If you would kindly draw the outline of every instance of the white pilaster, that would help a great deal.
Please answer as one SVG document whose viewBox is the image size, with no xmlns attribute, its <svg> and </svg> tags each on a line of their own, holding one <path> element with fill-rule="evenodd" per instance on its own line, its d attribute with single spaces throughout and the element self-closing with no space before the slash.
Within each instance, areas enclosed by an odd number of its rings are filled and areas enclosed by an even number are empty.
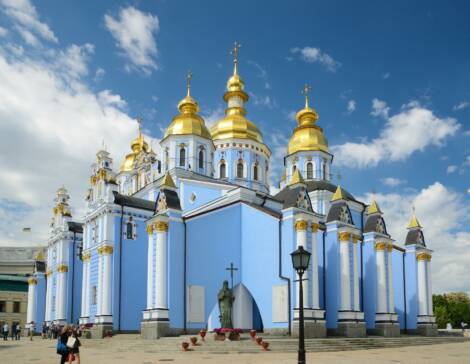
<svg viewBox="0 0 470 364">
<path fill-rule="evenodd" d="M 101 311 L 101 315 L 112 316 L 112 262 L 113 246 L 102 246 L 103 271 L 103 295 Z"/>
<path fill-rule="evenodd" d="M 353 283 L 354 301 L 354 305 L 353 309 L 356 311 L 360 311 L 360 303 L 359 280 L 359 263 L 358 254 L 357 243 L 359 239 L 359 236 L 355 235 L 353 237 L 353 242 L 352 246 L 353 250 Z"/>
<path fill-rule="evenodd" d="M 36 301 L 35 298 L 37 282 L 36 278 L 32 277 L 28 279 L 28 300 L 27 313 L 27 317 L 26 321 L 28 325 L 32 322 L 36 322 L 36 318 L 35 315 L 36 309 L 35 305 Z"/>
<path fill-rule="evenodd" d="M 351 234 L 347 232 L 340 232 L 339 235 L 339 241 L 340 269 L 340 284 L 341 294 L 340 305 L 339 309 L 346 311 L 352 309 L 351 305 L 350 284 L 351 284 L 350 277 L 350 265 L 349 250 L 350 240 Z"/>
<path fill-rule="evenodd" d="M 433 316 L 433 312 L 432 293 L 432 288 L 431 269 L 431 265 L 430 267 L 431 261 L 431 256 L 432 255 L 428 254 L 426 262 L 427 290 L 427 298 L 428 303 L 427 306 L 428 310 L 427 314 L 430 316 Z"/>
<path fill-rule="evenodd" d="M 387 300 L 386 291 L 387 281 L 386 277 L 385 256 L 386 243 L 380 242 L 375 243 L 376 259 L 376 271 L 377 287 L 376 285 L 377 293 L 377 306 L 376 313 L 384 313 L 388 312 L 387 307 Z"/>
<path fill-rule="evenodd" d="M 67 280 L 68 265 L 62 264 L 57 267 L 57 283 L 58 287 L 56 295 L 57 293 L 56 320 L 62 320 L 60 321 L 66 320 L 66 309 L 67 287 L 67 283 L 66 278 Z"/>
<path fill-rule="evenodd" d="M 308 222 L 304 220 L 300 219 L 301 220 L 296 220 L 295 224 L 296 236 L 296 245 L 298 249 L 301 245 L 307 251 L 307 232 Z M 303 308 L 309 308 L 308 283 L 308 271 L 304 274 L 302 283 L 303 289 Z M 300 291 L 299 282 L 296 282 L 296 308 L 299 308 L 299 297 Z"/>
<path fill-rule="evenodd" d="M 393 248 L 393 244 L 389 244 L 387 252 L 388 266 L 388 286 L 389 312 L 391 313 L 395 313 L 395 307 L 393 281 L 392 259 Z"/>
<path fill-rule="evenodd" d="M 428 301 L 427 287 L 426 274 L 426 253 L 421 253 L 417 255 L 418 283 L 418 295 L 419 311 L 419 315 L 428 315 L 428 309 L 427 305 Z"/>
<path fill-rule="evenodd" d="M 164 221 L 158 221 L 155 223 L 156 237 L 156 260 L 155 289 L 156 297 L 155 308 L 160 309 L 167 309 L 167 242 L 168 222 Z"/>
<path fill-rule="evenodd" d="M 153 279 L 153 254 L 154 236 L 154 232 L 153 225 L 149 224 L 147 227 L 148 239 L 148 254 L 147 259 L 148 257 L 147 284 L 147 309 L 153 309 L 153 284 L 154 286 Z"/>
<path fill-rule="evenodd" d="M 311 305 L 313 309 L 320 309 L 319 292 L 318 266 L 318 253 L 317 240 L 318 224 L 314 223 L 312 225 L 312 242 L 311 261 L 312 273 L 311 277 L 312 297 L 312 305 Z"/>
<path fill-rule="evenodd" d="M 45 321 L 50 323 L 51 319 L 52 299 L 52 273 L 49 269 L 46 273 L 46 292 L 45 313 Z"/>
<path fill-rule="evenodd" d="M 97 310 L 96 315 L 99 316 L 102 314 L 102 310 L 103 288 L 103 259 L 102 252 L 101 248 L 98 248 L 98 277 L 97 298 Z"/>
</svg>

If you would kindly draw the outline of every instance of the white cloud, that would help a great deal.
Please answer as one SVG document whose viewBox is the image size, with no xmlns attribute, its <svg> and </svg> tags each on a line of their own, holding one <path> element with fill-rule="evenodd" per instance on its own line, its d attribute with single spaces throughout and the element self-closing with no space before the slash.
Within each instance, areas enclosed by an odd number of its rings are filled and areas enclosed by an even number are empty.
<svg viewBox="0 0 470 364">
<path fill-rule="evenodd" d="M 450 174 L 456 172 L 458 168 L 456 165 L 449 165 L 447 168 L 447 173 Z"/>
<path fill-rule="evenodd" d="M 9 31 L 7 29 L 0 26 L 0 37 L 6 37 L 8 35 Z"/>
<path fill-rule="evenodd" d="M 268 75 L 266 69 L 256 62 L 251 60 L 248 60 L 247 63 L 257 69 L 258 73 L 258 76 L 263 80 L 265 89 L 271 89 L 270 83 L 268 81 Z"/>
<path fill-rule="evenodd" d="M 384 79 L 388 79 L 389 78 L 391 74 L 388 72 L 387 72 L 383 74 L 382 77 Z"/>
<path fill-rule="evenodd" d="M 375 166 L 383 161 L 397 161 L 404 160 L 417 151 L 422 151 L 429 146 L 442 146 L 445 142 L 446 138 L 453 136 L 460 127 L 456 119 L 448 117 L 446 118 L 439 118 L 430 110 L 420 106 L 402 109 L 399 113 L 387 118 L 386 123 L 379 136 L 369 141 L 366 139 L 360 143 L 348 142 L 344 144 L 333 146 L 332 151 L 335 156 L 335 162 L 339 165 L 362 168 Z"/>
<path fill-rule="evenodd" d="M 276 190 L 283 171 L 284 166 L 283 159 L 286 154 L 288 145 L 289 139 L 286 134 L 278 130 L 275 130 L 269 134 L 269 141 L 267 142 L 270 147 L 272 154 L 270 159 L 269 184 L 273 186 Z"/>
<path fill-rule="evenodd" d="M 205 114 L 203 116 L 205 123 L 208 128 L 212 127 L 217 121 L 221 120 L 224 116 L 224 109 L 220 104 L 217 108 L 210 110 Z"/>
<path fill-rule="evenodd" d="M 262 95 L 260 96 L 251 92 L 249 92 L 249 94 L 254 105 L 256 106 L 267 107 L 265 108 L 271 109 L 278 108 L 279 106 L 276 100 L 272 97 L 268 95 Z"/>
<path fill-rule="evenodd" d="M 125 66 L 128 71 L 136 69 L 148 74 L 159 68 L 156 62 L 157 52 L 157 46 L 155 36 L 159 30 L 159 21 L 158 17 L 151 14 L 142 12 L 131 6 L 126 8 L 121 8 L 118 18 L 114 18 L 108 14 L 105 15 L 105 25 L 117 42 L 116 46 L 122 50 L 129 63 Z"/>
<path fill-rule="evenodd" d="M 399 185 L 403 184 L 403 181 L 397 178 L 392 177 L 389 177 L 381 179 L 382 183 L 390 187 L 395 187 Z"/>
<path fill-rule="evenodd" d="M 90 165 L 95 159 L 95 153 L 100 148 L 103 138 L 115 162 L 115 169 L 119 168 L 119 163 L 130 149 L 129 144 L 137 133 L 137 123 L 125 113 L 126 103 L 121 96 L 109 90 L 93 91 L 85 81 L 89 72 L 88 64 L 95 48 L 90 44 L 69 46 L 62 50 L 44 49 L 40 54 L 6 44 L 0 48 L 0 131 L 0 211 L 0 246 L 16 244 L 43 244 L 48 235 L 52 204 L 56 189 L 64 184 L 72 196 L 73 215 L 75 219 L 81 219 L 84 206 L 83 197 L 88 184 Z M 24 234 L 21 229 L 26 226 L 31 227 L 34 234 Z"/>
<path fill-rule="evenodd" d="M 106 72 L 102 67 L 98 67 L 95 72 L 94 80 L 97 82 L 102 80 L 106 73 Z"/>
<path fill-rule="evenodd" d="M 290 52 L 293 54 L 299 54 L 302 60 L 308 63 L 319 63 L 326 67 L 327 71 L 334 72 L 341 66 L 341 63 L 335 60 L 328 54 L 323 52 L 318 48 L 306 46 L 302 48 L 298 47 L 291 48 Z"/>
<path fill-rule="evenodd" d="M 18 26 L 19 27 L 15 27 L 20 35 L 27 44 L 33 46 L 33 47 L 37 47 L 41 44 L 40 42 L 34 34 L 28 30 L 22 27 Z"/>
<path fill-rule="evenodd" d="M 384 218 L 389 232 L 399 245 L 403 246 L 407 231 L 406 227 L 411 215 L 413 205 L 416 209 L 416 214 L 424 230 L 425 240 L 428 248 L 434 250 L 432 262 L 433 284 L 433 292 L 470 291 L 470 281 L 461 278 L 470 276 L 470 266 L 468 262 L 470 258 L 470 232 L 464 230 L 470 223 L 470 208 L 463 195 L 455 192 L 447 188 L 438 181 L 415 194 L 373 194 L 384 214 Z M 368 201 L 372 200 L 372 195 L 368 194 L 363 200 Z"/>
<path fill-rule="evenodd" d="M 385 101 L 380 100 L 376 98 L 375 97 L 372 101 L 372 108 L 371 115 L 375 117 L 379 117 L 388 118 L 388 116 L 390 109 Z"/>
<path fill-rule="evenodd" d="M 470 107 L 470 102 L 466 101 L 462 101 L 455 105 L 454 105 L 452 109 L 455 111 L 458 111 L 467 108 L 469 105 Z"/>
<path fill-rule="evenodd" d="M 356 109 L 357 104 L 355 100 L 349 100 L 347 104 L 347 113 L 349 114 L 353 113 Z"/>
<path fill-rule="evenodd" d="M 22 25 L 18 29 L 23 37 L 26 31 L 31 33 L 31 36 L 27 35 L 31 41 L 32 32 L 44 39 L 51 42 L 57 43 L 58 41 L 55 35 L 46 23 L 40 21 L 36 9 L 29 0 L 0 0 L 0 4 L 4 13 L 12 19 L 17 24 Z"/>
</svg>

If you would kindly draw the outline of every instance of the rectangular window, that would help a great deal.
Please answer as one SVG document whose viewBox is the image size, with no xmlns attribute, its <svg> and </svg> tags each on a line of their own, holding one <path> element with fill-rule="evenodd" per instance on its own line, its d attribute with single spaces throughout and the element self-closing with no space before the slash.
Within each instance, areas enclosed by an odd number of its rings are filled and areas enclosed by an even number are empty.
<svg viewBox="0 0 470 364">
<path fill-rule="evenodd" d="M 0 301 L 0 312 L 6 312 L 6 302 L 4 301 Z"/>
<path fill-rule="evenodd" d="M 15 301 L 13 305 L 13 312 L 16 313 L 20 313 L 20 303 L 19 301 Z"/>
<path fill-rule="evenodd" d="M 95 305 L 97 304 L 97 288 L 98 287 L 94 286 L 92 288 L 92 304 Z"/>
</svg>

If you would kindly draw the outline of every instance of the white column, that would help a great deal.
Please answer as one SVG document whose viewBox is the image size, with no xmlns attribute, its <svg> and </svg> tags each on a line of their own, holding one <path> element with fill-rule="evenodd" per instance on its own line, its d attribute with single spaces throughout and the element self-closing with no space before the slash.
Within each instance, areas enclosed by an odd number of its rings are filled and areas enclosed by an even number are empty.
<svg viewBox="0 0 470 364">
<path fill-rule="evenodd" d="M 84 315 L 85 317 L 89 317 L 90 296 L 90 281 L 91 255 L 89 251 L 86 264 L 84 267 L 85 272 L 86 270 L 86 278 L 83 284 L 84 284 L 85 288 L 84 294 L 85 294 Z"/>
<path fill-rule="evenodd" d="M 56 318 L 58 320 L 66 320 L 66 309 L 67 287 L 66 278 L 67 280 L 68 265 L 62 264 L 57 267 L 57 282 L 58 286 L 57 293 L 57 297 Z"/>
<path fill-rule="evenodd" d="M 433 312 L 432 293 L 432 288 L 431 269 L 431 265 L 430 267 L 431 261 L 431 255 L 429 254 L 428 253 L 426 263 L 427 279 L 427 283 L 428 303 L 428 310 L 427 314 L 431 316 L 433 316 Z"/>
<path fill-rule="evenodd" d="M 317 241 L 318 223 L 312 223 L 312 238 L 311 261 L 312 273 L 311 277 L 312 293 L 312 305 L 311 305 L 313 309 L 320 309 L 319 292 L 318 266 L 318 252 Z"/>
<path fill-rule="evenodd" d="M 419 253 L 416 257 L 417 261 L 418 279 L 418 295 L 419 311 L 419 315 L 427 315 L 428 313 L 427 302 L 428 298 L 427 292 L 426 269 L 426 265 L 427 253 Z"/>
<path fill-rule="evenodd" d="M 36 309 L 35 305 L 36 301 L 35 298 L 37 282 L 36 278 L 32 277 L 28 279 L 28 300 L 27 313 L 27 317 L 26 321 L 28 325 L 32 322 L 36 322 L 36 318 L 35 315 Z"/>
<path fill-rule="evenodd" d="M 83 253 L 82 256 L 83 267 L 82 274 L 82 285 L 81 306 L 81 317 L 85 317 L 86 315 L 86 289 L 87 289 L 86 285 L 87 277 L 86 279 L 87 273 L 87 261 L 88 257 L 87 253 Z"/>
<path fill-rule="evenodd" d="M 153 241 L 154 243 L 153 224 L 147 225 L 148 241 L 148 251 L 147 262 L 148 266 L 147 275 L 147 309 L 153 309 Z"/>
<path fill-rule="evenodd" d="M 103 262 L 102 247 L 98 247 L 98 278 L 97 297 L 98 295 L 97 310 L 96 315 L 99 316 L 102 314 L 102 310 L 103 286 Z"/>
<path fill-rule="evenodd" d="M 45 314 L 45 321 L 50 322 L 51 320 L 51 311 L 52 299 L 51 301 L 52 295 L 52 272 L 48 270 L 46 273 L 46 293 Z"/>
<path fill-rule="evenodd" d="M 389 307 L 389 312 L 391 313 L 395 313 L 395 305 L 394 296 L 393 279 L 392 260 L 393 244 L 389 244 L 388 247 L 387 257 L 388 261 L 388 277 Z"/>
<path fill-rule="evenodd" d="M 301 245 L 307 251 L 307 229 L 308 223 L 304 220 L 298 220 L 295 222 L 296 238 L 296 245 L 298 249 Z M 308 283 L 308 271 L 304 273 L 302 282 L 303 288 L 303 308 L 309 308 Z M 299 308 L 299 299 L 300 289 L 299 282 L 296 282 L 296 308 Z"/>
<path fill-rule="evenodd" d="M 380 242 L 375 243 L 376 257 L 376 271 L 377 287 L 376 285 L 377 293 L 377 306 L 376 313 L 385 313 L 388 311 L 387 308 L 386 285 L 387 285 L 386 274 L 385 259 L 385 255 L 386 243 Z"/>
<path fill-rule="evenodd" d="M 162 309 L 167 309 L 167 241 L 168 223 L 164 221 L 159 221 L 155 223 L 155 228 L 157 232 L 156 241 L 156 264 L 155 285 L 156 297 L 155 308 Z"/>
<path fill-rule="evenodd" d="M 103 295 L 101 311 L 101 315 L 112 316 L 112 301 L 111 297 L 112 293 L 112 260 L 113 246 L 105 246 L 102 248 L 103 270 Z"/>
<path fill-rule="evenodd" d="M 340 287 L 341 291 L 340 310 L 351 310 L 350 280 L 350 261 L 349 257 L 350 233 L 345 232 L 341 232 L 339 235 L 339 250 L 340 260 L 339 258 L 340 265 L 339 269 L 340 273 Z"/>
<path fill-rule="evenodd" d="M 353 251 L 353 265 L 354 263 L 353 272 L 353 279 L 354 299 L 354 310 L 356 311 L 360 311 L 360 304 L 359 277 L 359 263 L 358 254 L 357 243 L 359 239 L 357 235 L 353 236 L 353 245 L 352 243 Z"/>
</svg>

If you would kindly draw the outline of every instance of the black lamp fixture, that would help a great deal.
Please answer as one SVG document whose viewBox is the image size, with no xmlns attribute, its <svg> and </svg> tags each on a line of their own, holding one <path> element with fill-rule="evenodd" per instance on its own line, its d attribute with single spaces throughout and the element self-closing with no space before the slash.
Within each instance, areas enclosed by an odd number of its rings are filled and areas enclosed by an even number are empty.
<svg viewBox="0 0 470 364">
<path fill-rule="evenodd" d="M 303 246 L 299 246 L 298 249 L 291 253 L 291 255 L 293 266 L 297 273 L 299 277 L 298 281 L 299 287 L 299 335 L 298 358 L 298 364 L 306 364 L 305 352 L 304 331 L 303 297 L 303 290 L 302 277 L 304 273 L 308 268 L 311 255 L 311 253 L 304 249 Z"/>
</svg>

